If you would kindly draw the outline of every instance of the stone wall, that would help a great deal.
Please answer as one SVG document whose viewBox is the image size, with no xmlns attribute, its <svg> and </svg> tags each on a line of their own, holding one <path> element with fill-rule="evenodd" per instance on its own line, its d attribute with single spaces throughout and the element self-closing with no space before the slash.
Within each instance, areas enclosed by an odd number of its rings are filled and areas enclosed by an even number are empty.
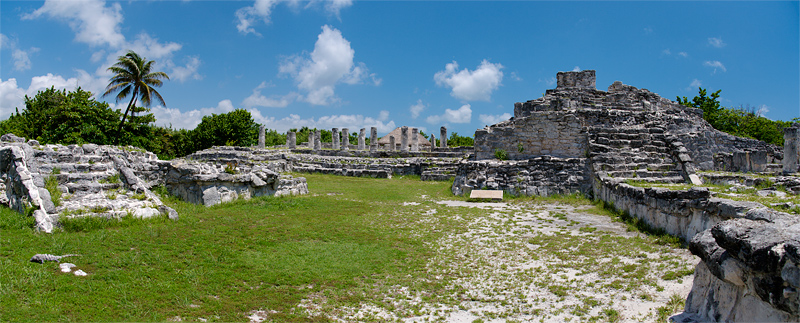
<svg viewBox="0 0 800 323">
<path fill-rule="evenodd" d="M 538 156 L 549 155 L 564 158 L 576 158 L 585 157 L 587 142 L 587 137 L 580 120 L 575 113 L 565 112 L 534 112 L 525 118 L 515 119 L 476 131 L 474 146 L 477 160 L 495 158 L 495 151 L 499 149 L 505 151 L 510 159 L 527 159 Z"/>
<path fill-rule="evenodd" d="M 591 189 L 587 158 L 560 158 L 548 156 L 541 156 L 527 160 L 513 161 L 473 161 L 465 160 L 460 163 L 451 189 L 454 195 L 468 194 L 472 189 L 480 189 L 503 190 L 513 195 L 533 195 L 548 196 L 554 194 L 566 194 L 580 192 L 589 193 Z"/>
</svg>

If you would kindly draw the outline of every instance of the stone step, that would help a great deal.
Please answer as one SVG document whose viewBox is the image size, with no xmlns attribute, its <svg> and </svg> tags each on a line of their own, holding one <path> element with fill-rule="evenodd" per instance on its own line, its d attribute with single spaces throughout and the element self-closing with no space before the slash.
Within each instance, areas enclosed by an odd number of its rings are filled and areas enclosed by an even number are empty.
<svg viewBox="0 0 800 323">
<path fill-rule="evenodd" d="M 57 173 L 75 173 L 98 172 L 104 172 L 115 168 L 112 163 L 64 163 L 44 163 L 39 165 L 39 172 L 43 174 L 52 174 L 54 169 L 57 169 Z"/>
<path fill-rule="evenodd" d="M 599 170 L 608 171 L 625 171 L 623 170 L 637 171 L 641 170 L 642 171 L 658 172 L 667 171 L 680 171 L 680 169 L 677 165 L 669 164 L 659 164 L 637 163 L 614 163 L 610 164 L 606 163 L 594 163 L 595 169 Z"/>
<path fill-rule="evenodd" d="M 655 178 L 676 177 L 680 177 L 683 181 L 682 173 L 678 171 L 660 171 L 634 170 L 625 170 L 621 171 L 607 171 L 608 176 L 616 178 Z"/>
<path fill-rule="evenodd" d="M 98 192 L 116 189 L 122 187 L 122 183 L 99 183 L 95 182 L 83 183 L 67 183 L 62 185 L 66 188 L 68 193 L 72 194 L 87 193 L 98 193 Z"/>
</svg>

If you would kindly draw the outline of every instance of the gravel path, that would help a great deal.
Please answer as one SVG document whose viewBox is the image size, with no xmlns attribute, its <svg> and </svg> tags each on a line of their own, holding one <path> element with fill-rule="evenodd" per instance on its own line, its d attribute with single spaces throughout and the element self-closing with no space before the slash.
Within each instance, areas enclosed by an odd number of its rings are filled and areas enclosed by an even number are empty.
<svg viewBox="0 0 800 323">
<path fill-rule="evenodd" d="M 314 294 L 297 305 L 310 316 L 323 316 L 335 321 L 390 321 L 413 322 L 435 321 L 454 322 L 650 322 L 662 320 L 683 309 L 683 301 L 691 288 L 693 268 L 699 260 L 686 250 L 656 243 L 655 238 L 626 230 L 626 226 L 605 215 L 592 214 L 593 206 L 575 206 L 559 204 L 512 203 L 474 203 L 459 201 L 434 201 L 423 205 L 406 203 L 405 208 L 429 208 L 420 214 L 418 223 L 435 226 L 445 213 L 452 217 L 468 210 L 480 216 L 464 216 L 462 230 L 444 236 L 432 245 L 439 252 L 428 262 L 426 279 L 441 280 L 451 295 L 434 295 L 410 286 L 395 285 L 381 288 L 371 297 L 382 301 L 373 303 L 363 303 L 358 307 L 337 307 L 327 303 L 324 293 Z"/>
</svg>

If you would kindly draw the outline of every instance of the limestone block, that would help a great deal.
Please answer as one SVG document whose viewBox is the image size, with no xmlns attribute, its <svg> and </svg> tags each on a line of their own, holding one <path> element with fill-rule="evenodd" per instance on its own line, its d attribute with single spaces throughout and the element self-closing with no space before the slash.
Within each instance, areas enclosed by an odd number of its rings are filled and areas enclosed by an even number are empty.
<svg viewBox="0 0 800 323">
<path fill-rule="evenodd" d="M 222 202 L 221 197 L 216 187 L 212 186 L 203 190 L 202 201 L 204 206 L 212 206 L 218 204 Z"/>
</svg>

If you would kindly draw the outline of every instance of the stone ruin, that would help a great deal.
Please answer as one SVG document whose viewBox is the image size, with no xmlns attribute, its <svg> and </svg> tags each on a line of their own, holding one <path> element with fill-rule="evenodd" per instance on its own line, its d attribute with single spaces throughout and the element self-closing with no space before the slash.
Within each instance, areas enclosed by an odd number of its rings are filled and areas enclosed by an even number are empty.
<svg viewBox="0 0 800 323">
<path fill-rule="evenodd" d="M 101 146 L 92 144 L 76 145 L 41 145 L 35 140 L 28 140 L 9 134 L 0 137 L 0 202 L 21 213 L 31 213 L 35 217 L 37 230 L 51 233 L 61 217 L 91 216 L 115 217 L 132 216 L 144 218 L 161 215 L 174 219 L 179 217 L 175 210 L 163 204 L 159 197 L 150 190 L 162 185 L 170 192 L 190 202 L 208 206 L 237 199 L 268 195 L 274 196 L 304 194 L 308 192 L 304 178 L 296 178 L 278 173 L 288 171 L 280 162 L 270 164 L 270 156 L 249 156 L 247 160 L 233 158 L 223 152 L 200 152 L 185 158 L 168 161 L 159 160 L 155 154 L 131 147 Z M 54 198 L 46 188 L 46 181 L 56 181 L 61 198 Z"/>
<path fill-rule="evenodd" d="M 461 195 L 475 189 L 497 189 L 516 195 L 542 195 L 580 193 L 602 200 L 627 213 L 688 242 L 690 250 L 702 260 L 696 268 L 694 283 L 683 313 L 670 319 L 677 322 L 705 322 L 800 321 L 800 216 L 773 210 L 755 202 L 743 202 L 714 197 L 707 188 L 699 187 L 704 182 L 738 182 L 754 181 L 747 175 L 718 175 L 701 171 L 759 172 L 775 175 L 770 181 L 782 185 L 795 194 L 800 193 L 800 178 L 788 175 L 798 172 L 798 125 L 785 130 L 785 149 L 756 140 L 734 136 L 715 130 L 703 119 L 701 110 L 680 105 L 647 90 L 615 82 L 605 92 L 595 89 L 595 70 L 577 72 L 560 72 L 556 89 L 549 90 L 539 99 L 515 104 L 512 119 L 475 131 L 475 158 L 460 161 L 452 188 L 454 194 Z M 637 187 L 627 184 L 629 180 L 658 183 L 687 183 L 699 186 L 684 190 Z"/>
</svg>

